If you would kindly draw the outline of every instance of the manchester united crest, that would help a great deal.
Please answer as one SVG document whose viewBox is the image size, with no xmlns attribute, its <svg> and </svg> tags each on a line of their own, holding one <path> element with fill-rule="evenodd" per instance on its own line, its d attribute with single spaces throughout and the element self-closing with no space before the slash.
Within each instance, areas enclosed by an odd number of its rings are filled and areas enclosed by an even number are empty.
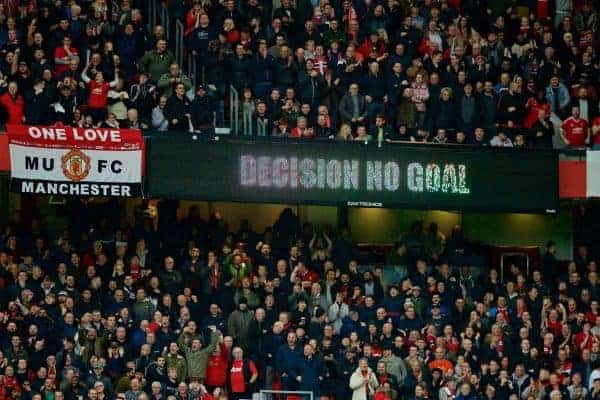
<svg viewBox="0 0 600 400">
<path fill-rule="evenodd" d="M 77 148 L 73 148 L 68 153 L 61 157 L 61 165 L 63 173 L 67 178 L 74 182 L 79 182 L 87 177 L 91 168 L 90 159 L 87 155 Z"/>
</svg>

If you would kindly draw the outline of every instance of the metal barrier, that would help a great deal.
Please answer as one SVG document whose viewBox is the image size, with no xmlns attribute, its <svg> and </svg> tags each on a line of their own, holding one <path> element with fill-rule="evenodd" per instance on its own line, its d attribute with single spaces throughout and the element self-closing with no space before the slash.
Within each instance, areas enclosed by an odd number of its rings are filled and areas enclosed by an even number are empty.
<svg viewBox="0 0 600 400">
<path fill-rule="evenodd" d="M 265 121 L 257 118 L 256 121 L 256 127 L 257 129 L 256 136 L 266 136 L 266 133 L 268 122 Z"/>
<path fill-rule="evenodd" d="M 232 85 L 230 85 L 230 96 L 229 100 L 230 102 L 229 106 L 230 110 L 230 120 L 231 132 L 236 135 L 238 134 L 239 130 L 239 93 L 237 89 Z"/>
<path fill-rule="evenodd" d="M 121 9 L 119 4 L 117 0 L 112 0 L 111 3 L 111 11 L 114 18 L 116 24 L 118 24 L 121 22 L 119 21 L 120 9 Z"/>
<path fill-rule="evenodd" d="M 183 60 L 184 38 L 185 27 L 181 21 L 176 19 L 175 24 L 175 58 L 178 64 L 183 68 Z M 189 55 L 187 56 L 190 58 L 194 58 Z M 188 70 L 189 77 L 191 75 Z"/>
<path fill-rule="evenodd" d="M 271 400 L 275 399 L 282 400 L 287 400 L 288 398 L 293 396 L 294 399 L 309 400 L 314 400 L 314 395 L 312 391 L 297 391 L 275 390 L 260 390 L 260 400 Z"/>
<path fill-rule="evenodd" d="M 197 79 L 197 57 L 188 52 L 187 57 L 187 74 L 190 78 L 194 87 L 199 83 Z"/>
<path fill-rule="evenodd" d="M 243 136 L 252 136 L 252 131 L 253 119 L 255 108 L 253 103 L 242 102 L 242 118 Z"/>
<path fill-rule="evenodd" d="M 161 23 L 164 27 L 166 36 L 170 41 L 171 39 L 170 33 L 171 29 L 171 22 L 169 19 L 169 15 L 168 8 L 166 4 L 160 1 L 160 5 L 158 7 L 158 14 L 160 15 L 160 19 Z"/>
<path fill-rule="evenodd" d="M 154 27 L 156 24 L 156 14 L 159 0 L 148 0 L 144 3 L 146 4 L 145 16 L 147 24 L 147 28 L 149 32 L 152 32 Z"/>
</svg>

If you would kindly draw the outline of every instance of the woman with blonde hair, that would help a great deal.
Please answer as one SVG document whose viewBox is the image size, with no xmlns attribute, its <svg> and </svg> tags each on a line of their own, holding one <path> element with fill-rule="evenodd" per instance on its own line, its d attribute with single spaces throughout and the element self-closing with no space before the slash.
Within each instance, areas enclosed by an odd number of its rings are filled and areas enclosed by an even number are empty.
<svg viewBox="0 0 600 400">
<path fill-rule="evenodd" d="M 227 38 L 227 42 L 232 45 L 238 42 L 240 38 L 240 34 L 235 25 L 234 19 L 230 18 L 226 18 L 223 22 L 223 32 L 226 38 Z"/>
<path fill-rule="evenodd" d="M 339 129 L 337 137 L 337 140 L 342 141 L 351 141 L 353 138 L 351 130 L 351 126 L 348 124 L 342 124 Z"/>
<path fill-rule="evenodd" d="M 438 129 L 445 129 L 447 133 L 452 133 L 456 130 L 457 114 L 455 102 L 453 100 L 453 93 L 450 87 L 441 88 L 439 101 L 435 103 L 431 113 L 433 120 L 433 129 L 434 133 Z"/>
</svg>

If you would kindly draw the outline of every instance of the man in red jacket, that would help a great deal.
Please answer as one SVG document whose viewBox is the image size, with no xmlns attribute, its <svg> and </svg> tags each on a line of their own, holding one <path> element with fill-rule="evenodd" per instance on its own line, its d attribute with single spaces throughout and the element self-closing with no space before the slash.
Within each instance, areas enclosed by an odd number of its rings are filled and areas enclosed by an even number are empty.
<svg viewBox="0 0 600 400">
<path fill-rule="evenodd" d="M 24 122 L 24 100 L 22 96 L 18 94 L 18 83 L 13 81 L 9 83 L 8 87 L 8 91 L 3 94 L 0 98 L 0 103 L 4 108 L 7 115 L 7 124 L 19 125 Z"/>
</svg>

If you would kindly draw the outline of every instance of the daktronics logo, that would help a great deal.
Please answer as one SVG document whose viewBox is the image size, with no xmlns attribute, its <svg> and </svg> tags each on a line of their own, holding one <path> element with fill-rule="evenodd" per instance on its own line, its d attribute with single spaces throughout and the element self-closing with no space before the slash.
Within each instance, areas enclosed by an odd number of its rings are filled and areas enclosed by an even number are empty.
<svg viewBox="0 0 600 400">
<path fill-rule="evenodd" d="M 321 189 L 359 191 L 361 190 L 394 192 L 404 190 L 415 193 L 425 192 L 463 195 L 471 193 L 468 183 L 468 171 L 465 164 L 444 163 L 446 164 L 410 162 L 405 166 L 395 161 L 363 161 L 352 159 L 339 159 L 284 157 L 241 155 L 240 160 L 240 169 L 239 173 L 241 186 L 247 188 L 304 189 Z"/>
</svg>

